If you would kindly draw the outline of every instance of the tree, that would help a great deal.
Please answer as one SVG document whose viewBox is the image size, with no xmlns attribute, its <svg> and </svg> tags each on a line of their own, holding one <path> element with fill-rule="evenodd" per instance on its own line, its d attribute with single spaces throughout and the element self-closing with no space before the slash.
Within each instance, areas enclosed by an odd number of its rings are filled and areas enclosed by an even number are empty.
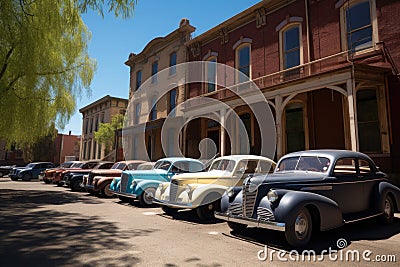
<svg viewBox="0 0 400 267">
<path fill-rule="evenodd" d="M 1 0 L 0 6 L 0 139 L 21 146 L 33 144 L 41 138 L 52 133 L 52 125 L 63 128 L 75 110 L 76 97 L 81 96 L 82 92 L 90 93 L 90 86 L 96 66 L 95 60 L 89 57 L 87 45 L 90 39 L 90 34 L 80 15 L 89 9 L 96 10 L 103 17 L 103 8 L 108 6 L 108 12 L 113 12 L 115 16 L 121 15 L 125 18 L 132 15 L 135 0 L 109 0 L 105 6 L 104 0 L 48 0 L 44 1 L 12 0 Z"/>
<path fill-rule="evenodd" d="M 111 123 L 100 123 L 99 128 L 94 134 L 94 139 L 99 143 L 103 144 L 107 147 L 114 147 L 115 145 L 115 134 L 116 130 L 123 128 L 124 116 L 120 114 L 117 114 L 112 117 Z"/>
</svg>

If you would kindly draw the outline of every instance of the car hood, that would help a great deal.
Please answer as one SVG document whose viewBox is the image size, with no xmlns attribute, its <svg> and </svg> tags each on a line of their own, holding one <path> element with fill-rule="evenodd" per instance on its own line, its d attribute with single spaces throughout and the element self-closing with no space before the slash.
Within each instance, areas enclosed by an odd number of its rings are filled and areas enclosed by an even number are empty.
<svg viewBox="0 0 400 267">
<path fill-rule="evenodd" d="M 217 182 L 219 178 L 232 178 L 232 173 L 227 171 L 215 170 L 212 171 L 204 172 L 178 174 L 173 176 L 173 180 L 178 181 L 180 185 L 181 184 L 209 184 Z"/>
<path fill-rule="evenodd" d="M 319 173 L 315 172 L 295 171 L 291 172 L 289 172 L 275 173 L 267 175 L 257 176 L 251 178 L 251 182 L 254 184 L 265 184 L 286 183 L 297 183 L 302 182 L 300 183 L 315 182 L 324 181 L 328 177 L 327 174 Z"/>
<path fill-rule="evenodd" d="M 169 173 L 165 170 L 157 169 L 154 169 L 150 170 L 142 170 L 128 171 L 124 171 L 123 174 L 127 174 L 135 179 L 157 179 L 157 177 L 166 177 L 168 174 Z"/>
<path fill-rule="evenodd" d="M 96 176 L 97 175 L 120 175 L 122 172 L 122 170 L 116 169 L 102 169 L 100 170 L 92 170 L 91 173 Z"/>
</svg>

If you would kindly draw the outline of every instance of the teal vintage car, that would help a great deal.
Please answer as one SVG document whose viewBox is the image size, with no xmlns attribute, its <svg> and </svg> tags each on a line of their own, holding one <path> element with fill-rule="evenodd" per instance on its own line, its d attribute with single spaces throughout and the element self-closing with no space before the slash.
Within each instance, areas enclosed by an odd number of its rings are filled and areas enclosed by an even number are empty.
<svg viewBox="0 0 400 267">
<path fill-rule="evenodd" d="M 182 173 L 191 173 L 204 171 L 205 167 L 201 161 L 195 159 L 179 157 L 172 157 L 158 160 L 155 164 L 153 169 L 149 170 L 143 170 L 123 171 L 120 178 L 114 178 L 110 186 L 110 190 L 118 196 L 123 201 L 138 199 L 141 205 L 146 206 L 153 204 L 153 200 L 156 190 L 161 182 L 169 182 L 173 176 Z"/>
</svg>

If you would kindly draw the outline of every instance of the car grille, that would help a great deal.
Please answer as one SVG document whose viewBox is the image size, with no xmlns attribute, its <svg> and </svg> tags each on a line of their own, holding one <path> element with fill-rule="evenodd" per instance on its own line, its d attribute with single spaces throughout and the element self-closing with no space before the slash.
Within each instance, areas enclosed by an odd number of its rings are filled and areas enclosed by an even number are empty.
<svg viewBox="0 0 400 267">
<path fill-rule="evenodd" d="M 248 179 L 245 184 L 243 186 L 243 215 L 247 217 L 252 217 L 255 203 L 258 190 L 255 190 L 252 192 L 251 193 L 249 189 L 250 183 Z"/>
<path fill-rule="evenodd" d="M 174 180 L 172 180 L 170 184 L 169 200 L 173 202 L 177 201 L 176 200 L 178 188 L 178 181 Z"/>
<path fill-rule="evenodd" d="M 124 173 L 121 176 L 120 186 L 119 191 L 122 192 L 126 192 L 126 190 L 128 183 L 129 179 L 129 175 Z"/>
<path fill-rule="evenodd" d="M 228 211 L 229 213 L 233 215 L 241 215 L 242 213 L 242 207 L 241 203 L 233 203 L 229 206 Z"/>
<path fill-rule="evenodd" d="M 260 220 L 269 221 L 274 221 L 275 219 L 273 214 L 272 211 L 264 207 L 258 207 L 257 210 L 258 217 Z"/>
</svg>

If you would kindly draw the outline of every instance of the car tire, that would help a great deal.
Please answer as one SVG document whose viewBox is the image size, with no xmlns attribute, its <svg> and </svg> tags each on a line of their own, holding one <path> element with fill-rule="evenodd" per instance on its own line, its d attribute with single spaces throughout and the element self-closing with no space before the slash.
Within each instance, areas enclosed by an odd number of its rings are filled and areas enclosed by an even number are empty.
<svg viewBox="0 0 400 267">
<path fill-rule="evenodd" d="M 18 177 L 11 177 L 12 182 L 13 181 L 17 181 L 18 179 Z"/>
<path fill-rule="evenodd" d="M 166 206 L 161 206 L 162 211 L 166 214 L 171 216 L 175 215 L 178 211 L 178 209 L 173 208 Z"/>
<path fill-rule="evenodd" d="M 27 173 L 23 175 L 22 178 L 23 181 L 30 181 L 32 179 L 32 175 L 29 173 Z"/>
<path fill-rule="evenodd" d="M 393 201 L 389 194 L 386 194 L 384 198 L 382 200 L 382 209 L 383 213 L 380 218 L 381 218 L 381 221 L 385 224 L 389 224 L 393 223 L 394 217 L 394 206 Z"/>
<path fill-rule="evenodd" d="M 286 224 L 285 235 L 287 242 L 294 247 L 303 247 L 308 244 L 311 238 L 313 228 L 311 215 L 307 208 L 303 207 L 299 211 L 295 213 L 291 216 Z"/>
<path fill-rule="evenodd" d="M 246 229 L 247 227 L 247 225 L 233 222 L 227 222 L 228 226 L 235 232 L 240 232 Z"/>
<path fill-rule="evenodd" d="M 70 187 L 71 191 L 77 192 L 82 190 L 81 185 L 80 187 L 81 181 L 79 179 L 75 179 L 70 182 Z"/>
<path fill-rule="evenodd" d="M 152 201 L 154 197 L 156 192 L 156 188 L 152 187 L 147 187 L 149 188 L 144 189 L 143 193 L 139 196 L 139 201 L 142 206 L 149 206 L 153 204 L 153 201 Z"/>
<path fill-rule="evenodd" d="M 110 189 L 110 184 L 112 183 L 107 183 L 101 190 L 101 194 L 103 197 L 110 198 L 115 196 L 115 195 Z"/>
<path fill-rule="evenodd" d="M 47 184 L 51 184 L 51 181 L 47 179 L 43 179 L 44 183 Z"/>
<path fill-rule="evenodd" d="M 217 201 L 215 201 L 208 204 L 203 205 L 196 208 L 196 213 L 200 220 L 207 221 L 207 220 L 211 220 L 215 218 L 214 213 L 217 209 Z"/>
</svg>

